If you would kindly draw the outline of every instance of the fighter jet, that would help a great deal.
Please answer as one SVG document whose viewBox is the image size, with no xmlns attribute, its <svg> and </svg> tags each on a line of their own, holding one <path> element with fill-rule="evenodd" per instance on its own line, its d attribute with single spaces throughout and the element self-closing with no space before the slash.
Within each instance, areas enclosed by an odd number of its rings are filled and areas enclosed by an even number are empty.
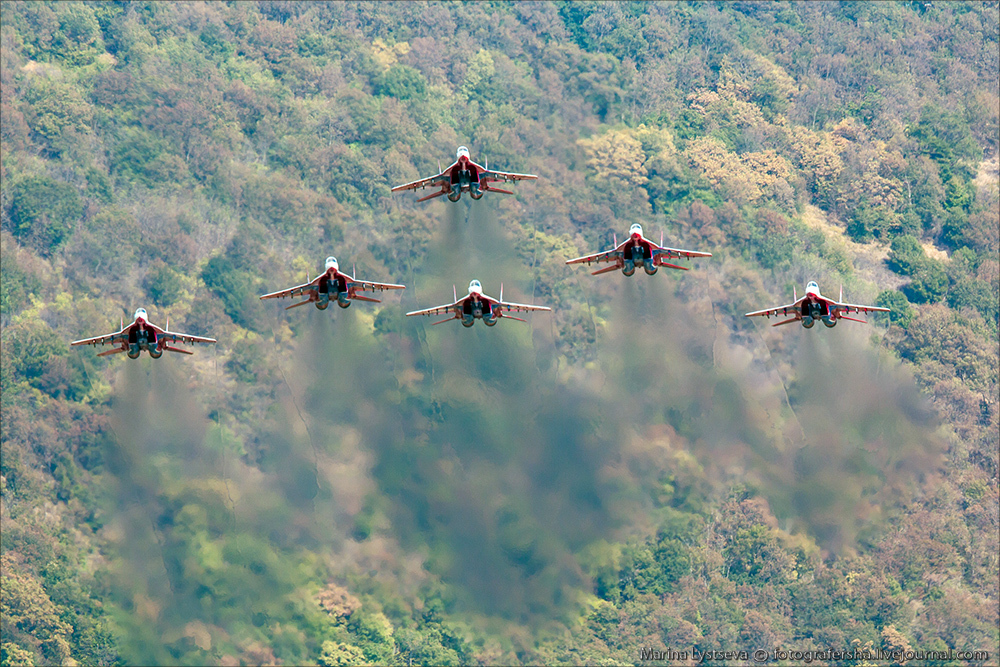
<svg viewBox="0 0 1000 667">
<path fill-rule="evenodd" d="M 143 351 L 147 351 L 152 358 L 159 359 L 165 350 L 190 355 L 194 352 L 168 345 L 175 342 L 190 343 L 216 343 L 216 339 L 169 331 L 169 318 L 166 329 L 162 329 L 150 323 L 145 308 L 138 308 L 135 312 L 133 322 L 126 326 L 121 322 L 119 331 L 104 335 L 72 342 L 70 346 L 85 345 L 115 345 L 115 348 L 98 354 L 97 356 L 106 356 L 125 352 L 130 359 L 137 359 Z"/>
<path fill-rule="evenodd" d="M 445 195 L 453 202 L 458 202 L 463 192 L 468 192 L 474 200 L 480 200 L 486 191 L 508 194 L 513 194 L 513 192 L 492 186 L 493 182 L 511 182 L 537 179 L 537 175 L 492 171 L 488 169 L 488 160 L 485 167 L 470 160 L 469 148 L 461 145 L 457 150 L 456 161 L 436 175 L 391 188 L 391 192 L 422 189 L 427 187 L 440 188 L 438 192 L 419 198 L 418 202 Z"/>
<path fill-rule="evenodd" d="M 342 308 L 349 307 L 352 299 L 379 303 L 380 300 L 358 294 L 357 291 L 377 291 L 405 289 L 403 285 L 358 280 L 353 276 L 339 271 L 339 263 L 335 257 L 331 256 L 325 259 L 325 271 L 313 279 L 301 285 L 260 296 L 261 299 L 292 297 L 307 295 L 307 299 L 286 307 L 286 310 L 313 302 L 317 309 L 325 310 L 332 301 Z"/>
<path fill-rule="evenodd" d="M 662 232 L 659 245 L 645 238 L 640 224 L 636 223 L 630 227 L 629 238 L 619 245 L 615 235 L 614 240 L 615 248 L 566 261 L 566 264 L 587 263 L 613 263 L 609 266 L 597 270 L 591 273 L 596 275 L 619 269 L 626 276 L 633 275 L 637 265 L 641 265 L 647 274 L 654 275 L 660 266 L 688 271 L 687 267 L 663 261 L 668 259 L 700 257 L 712 257 L 711 253 L 678 249 L 663 246 Z"/>
<path fill-rule="evenodd" d="M 503 302 L 503 287 L 501 283 L 499 300 L 483 294 L 481 283 L 477 280 L 472 280 L 469 285 L 468 295 L 459 299 L 453 285 L 453 294 L 455 299 L 453 303 L 427 309 L 408 312 L 406 316 L 425 315 L 434 315 L 452 312 L 452 316 L 434 323 L 435 325 L 456 319 L 461 321 L 462 325 L 466 327 L 472 327 L 477 319 L 482 319 L 487 326 L 493 326 L 503 317 L 525 322 L 525 320 L 506 313 L 513 311 L 525 312 L 534 311 L 551 311 L 549 307 Z"/>
<path fill-rule="evenodd" d="M 806 287 L 806 293 L 802 298 L 798 298 L 793 286 L 793 303 L 787 305 L 746 313 L 745 316 L 765 316 L 769 318 L 773 315 L 794 315 L 788 319 L 775 323 L 771 326 L 777 326 L 797 321 L 801 321 L 803 327 L 808 328 L 813 327 L 817 320 L 821 320 L 826 327 L 834 328 L 839 318 L 867 324 L 866 320 L 849 317 L 843 313 L 878 312 L 889 312 L 890 309 L 881 307 L 843 303 L 843 288 L 841 287 L 839 302 L 824 296 L 820 293 L 818 285 L 815 281 L 810 281 Z"/>
</svg>

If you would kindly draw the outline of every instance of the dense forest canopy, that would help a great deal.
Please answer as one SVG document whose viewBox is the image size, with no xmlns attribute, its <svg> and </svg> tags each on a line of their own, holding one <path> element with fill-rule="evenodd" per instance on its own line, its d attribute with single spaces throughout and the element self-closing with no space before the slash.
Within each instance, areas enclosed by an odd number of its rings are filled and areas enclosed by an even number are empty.
<svg viewBox="0 0 1000 667">
<path fill-rule="evenodd" d="M 980 650 L 969 659 L 922 664 L 990 664 L 998 654 L 998 319 L 1000 315 L 1000 54 L 997 2 L 609 3 L 23 2 L 0 3 L 0 213 L 2 664 L 636 664 L 641 650 Z M 419 203 L 388 190 L 449 164 L 458 144 L 497 168 L 540 175 L 508 196 Z M 344 310 L 284 309 L 257 297 L 316 275 L 331 253 L 366 279 L 406 284 L 406 292 Z M 673 246 L 712 252 L 685 272 L 594 276 L 564 260 L 607 247 L 635 222 Z M 141 305 L 156 323 L 220 341 L 190 357 L 99 358 L 67 341 L 111 331 Z M 853 302 L 889 306 L 892 313 L 834 329 L 773 328 L 742 313 L 784 302 L 810 279 Z M 491 328 L 432 327 L 403 313 L 446 302 L 473 277 L 491 294 L 552 307 L 554 312 Z"/>
</svg>

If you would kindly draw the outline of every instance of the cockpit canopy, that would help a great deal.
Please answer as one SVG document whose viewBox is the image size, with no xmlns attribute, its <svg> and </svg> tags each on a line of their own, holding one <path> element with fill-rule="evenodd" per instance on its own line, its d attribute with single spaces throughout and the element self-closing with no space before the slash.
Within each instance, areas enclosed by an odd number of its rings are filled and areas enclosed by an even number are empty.
<svg viewBox="0 0 1000 667">
<path fill-rule="evenodd" d="M 325 263 L 325 268 L 328 270 L 332 268 L 335 270 L 339 270 L 339 264 L 336 258 L 332 256 L 326 258 Z"/>
<path fill-rule="evenodd" d="M 469 294 L 482 294 L 482 287 L 480 281 L 476 280 L 472 280 L 469 285 Z"/>
<path fill-rule="evenodd" d="M 459 146 L 457 150 L 457 155 L 456 159 L 460 159 L 464 157 L 468 159 L 470 158 L 470 153 L 468 148 L 464 146 Z"/>
<path fill-rule="evenodd" d="M 148 317 L 147 312 L 144 308 L 138 308 L 135 312 L 134 316 L 134 320 L 138 320 L 140 318 L 144 320 L 144 321 L 148 321 Z"/>
<path fill-rule="evenodd" d="M 642 235 L 642 228 L 640 224 L 636 223 L 631 226 L 629 232 L 630 236 L 635 234 Z"/>
<path fill-rule="evenodd" d="M 807 284 L 806 289 L 807 293 L 818 293 L 819 291 L 818 285 L 816 281 L 811 281 Z"/>
</svg>

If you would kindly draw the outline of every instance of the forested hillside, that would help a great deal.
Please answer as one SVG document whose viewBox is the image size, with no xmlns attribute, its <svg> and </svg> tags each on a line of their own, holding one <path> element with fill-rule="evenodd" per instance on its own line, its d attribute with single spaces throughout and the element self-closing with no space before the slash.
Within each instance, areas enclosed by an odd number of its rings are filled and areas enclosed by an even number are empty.
<svg viewBox="0 0 1000 667">
<path fill-rule="evenodd" d="M 610 3 L 4 2 L 0 6 L 2 496 L 1 664 L 637 664 L 641 650 L 951 650 L 989 653 L 921 664 L 997 664 L 998 647 L 998 311 L 1000 307 L 1000 47 L 997 2 Z M 494 168 L 540 175 L 480 201 L 425 201 L 388 190 L 449 165 L 460 143 Z M 564 260 L 606 248 L 634 222 L 668 245 L 714 253 L 681 272 L 594 275 Z M 378 304 L 287 310 L 257 297 L 318 274 L 329 254 L 366 279 L 407 285 Z M 139 306 L 157 323 L 220 341 L 186 356 L 100 358 L 67 342 L 115 330 Z M 810 280 L 852 302 L 890 306 L 889 316 L 809 330 L 742 315 L 786 302 Z M 403 313 L 443 303 L 475 277 L 489 294 L 554 309 L 492 328 L 435 325 Z"/>
</svg>

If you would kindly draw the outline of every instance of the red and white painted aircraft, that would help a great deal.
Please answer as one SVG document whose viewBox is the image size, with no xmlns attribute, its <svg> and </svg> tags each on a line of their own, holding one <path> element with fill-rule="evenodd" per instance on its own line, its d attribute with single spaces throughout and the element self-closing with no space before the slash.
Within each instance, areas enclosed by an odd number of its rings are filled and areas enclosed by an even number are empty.
<svg viewBox="0 0 1000 667">
<path fill-rule="evenodd" d="M 836 301 L 821 294 L 818 285 L 815 281 L 810 281 L 806 287 L 806 294 L 798 299 L 793 287 L 793 303 L 786 305 L 748 313 L 744 316 L 765 316 L 769 318 L 773 315 L 793 315 L 789 318 L 771 325 L 777 326 L 797 321 L 801 321 L 803 327 L 810 328 L 820 319 L 827 327 L 834 328 L 839 318 L 867 324 L 866 320 L 849 317 L 845 313 L 891 312 L 888 308 L 873 306 L 843 303 L 843 290 L 841 286 L 840 300 Z"/>
<path fill-rule="evenodd" d="M 609 263 L 613 265 L 591 272 L 596 275 L 619 269 L 627 276 L 633 275 L 637 265 L 641 265 L 647 274 L 654 275 L 660 266 L 688 271 L 688 267 L 670 263 L 663 260 L 698 257 L 712 257 L 711 253 L 678 249 L 663 246 L 662 232 L 660 245 L 645 238 L 640 224 L 636 223 L 630 226 L 629 238 L 619 245 L 616 236 L 614 238 L 615 248 L 566 261 L 566 264 L 587 263 Z"/>
<path fill-rule="evenodd" d="M 527 321 L 506 313 L 513 311 L 523 312 L 538 311 L 552 311 L 549 307 L 522 304 L 503 301 L 503 286 L 501 286 L 499 299 L 495 299 L 483 293 L 481 283 L 477 280 L 472 280 L 469 285 L 468 295 L 459 299 L 453 285 L 454 302 L 436 307 L 406 313 L 407 316 L 422 315 L 434 315 L 452 312 L 452 316 L 434 323 L 434 325 L 457 319 L 466 327 L 472 327 L 477 319 L 482 319 L 487 326 L 494 326 L 501 317 L 508 318 L 524 322 Z"/>
<path fill-rule="evenodd" d="M 97 356 L 106 356 L 125 352 L 131 360 L 138 358 L 145 349 L 153 359 L 160 358 L 165 350 L 190 355 L 194 352 L 172 346 L 168 343 L 216 343 L 216 339 L 169 331 L 169 318 L 167 322 L 167 328 L 163 329 L 149 322 L 145 308 L 138 308 L 135 312 L 133 322 L 126 326 L 121 322 L 119 331 L 95 337 L 72 342 L 70 346 L 85 345 L 116 345 L 116 348 L 98 354 Z"/>
<path fill-rule="evenodd" d="M 471 161 L 468 147 L 460 146 L 457 151 L 456 161 L 436 175 L 391 188 L 391 192 L 422 189 L 429 187 L 440 188 L 438 192 L 422 197 L 416 201 L 420 202 L 444 195 L 452 202 L 457 202 L 463 192 L 468 192 L 474 200 L 480 199 L 486 191 L 513 195 L 513 192 L 492 186 L 496 182 L 511 182 L 537 179 L 537 175 L 492 171 L 488 169 L 488 160 L 486 167 Z"/>
<path fill-rule="evenodd" d="M 405 289 L 403 285 L 358 280 L 353 276 L 339 271 L 339 263 L 335 257 L 331 256 L 325 259 L 325 271 L 313 279 L 294 287 L 260 296 L 261 299 L 292 297 L 307 295 L 307 299 L 286 307 L 286 310 L 313 302 L 317 309 L 325 310 L 332 300 L 343 309 L 349 307 L 352 299 L 379 303 L 380 300 L 358 294 L 357 291 L 377 291 Z"/>
</svg>

